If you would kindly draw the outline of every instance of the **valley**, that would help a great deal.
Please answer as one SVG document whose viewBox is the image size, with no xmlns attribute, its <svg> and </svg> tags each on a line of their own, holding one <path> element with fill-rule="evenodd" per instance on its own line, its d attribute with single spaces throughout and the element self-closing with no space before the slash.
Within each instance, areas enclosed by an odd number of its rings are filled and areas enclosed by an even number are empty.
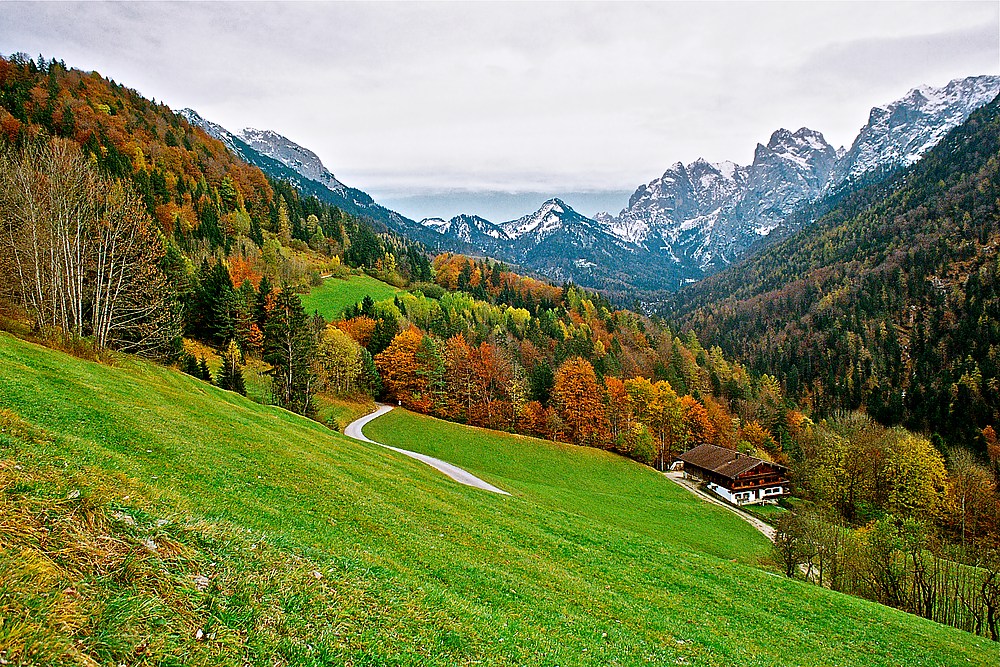
<svg viewBox="0 0 1000 667">
<path fill-rule="evenodd" d="M 122 357 L 112 366 L 86 362 L 0 334 L 0 454 L 5 516 L 46 528 L 53 538 L 37 542 L 26 532 L 5 533 L 0 580 L 6 588 L 48 562 L 32 597 L 4 597 L 0 609 L 12 619 L 0 631 L 6 658 L 53 665 L 120 661 L 141 652 L 147 661 L 168 662 L 182 655 L 198 664 L 269 663 L 278 655 L 289 665 L 325 662 L 417 664 L 646 664 L 650 660 L 710 665 L 823 664 L 892 665 L 993 664 L 1000 656 L 994 643 L 874 604 L 774 575 L 760 559 L 767 553 L 765 538 L 728 512 L 709 507 L 649 469 L 603 452 L 472 429 L 394 410 L 366 430 L 392 444 L 427 447 L 511 489 L 511 498 L 462 487 L 415 461 L 344 437 L 273 406 L 263 407 L 170 370 Z M 123 562 L 63 549 L 71 528 L 114 540 Z"/>
<path fill-rule="evenodd" d="M 275 128 L 312 125 L 341 138 L 355 163 L 329 169 L 314 151 L 271 129 L 229 130 L 189 108 L 179 111 L 101 73 L 18 52 L 0 58 L 0 666 L 186 665 L 650 665 L 995 665 L 1000 658 L 1000 75 L 949 77 L 872 109 L 855 140 L 839 148 L 800 122 L 772 132 L 747 163 L 685 159 L 636 189 L 620 212 L 586 215 L 552 192 L 533 213 L 498 222 L 473 213 L 415 221 L 345 183 L 360 174 L 414 188 L 434 173 L 481 183 L 517 155 L 487 163 L 491 141 L 519 146 L 517 134 L 493 131 L 533 107 L 470 108 L 486 124 L 467 135 L 443 122 L 454 108 L 419 105 L 359 152 L 352 133 L 399 110 L 384 100 L 356 127 L 334 122 L 391 73 L 349 79 L 333 105 L 308 107 L 287 98 L 268 106 L 264 89 L 318 67 L 308 62 L 245 88 L 261 98 L 240 114 L 178 94 L 213 117 Z M 381 144 L 394 146 L 401 164 L 425 135 L 447 130 L 456 155 L 477 145 L 476 166 L 442 170 L 425 143 L 418 174 L 366 162 Z M 659 132 L 692 150 L 671 122 L 635 118 L 620 125 Z M 600 176 L 610 144 L 571 167 Z M 794 118 L 771 109 L 752 134 Z M 491 76 L 521 61 L 486 58 Z M 324 68 L 365 45 L 351 41 Z"/>
</svg>

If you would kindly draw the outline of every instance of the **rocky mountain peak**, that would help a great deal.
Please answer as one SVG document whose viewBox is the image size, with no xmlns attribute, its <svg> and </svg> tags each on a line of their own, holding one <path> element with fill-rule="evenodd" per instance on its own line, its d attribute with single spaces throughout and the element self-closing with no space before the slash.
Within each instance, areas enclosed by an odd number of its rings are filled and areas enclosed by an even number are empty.
<svg viewBox="0 0 1000 667">
<path fill-rule="evenodd" d="M 953 80 L 943 87 L 920 86 L 912 89 L 903 97 L 889 104 L 877 106 L 871 109 L 868 122 L 860 131 L 851 147 L 838 162 L 827 183 L 827 189 L 835 189 L 874 170 L 886 170 L 910 165 L 936 144 L 950 131 L 965 121 L 973 111 L 994 99 L 1000 92 L 1000 76 L 976 76 Z"/>
<path fill-rule="evenodd" d="M 262 154 L 274 159 L 307 178 L 316 181 L 333 190 L 344 189 L 344 187 L 326 167 L 314 152 L 297 144 L 286 137 L 270 130 L 262 130 L 251 128 L 245 128 L 238 133 L 239 137 L 251 147 Z"/>
</svg>

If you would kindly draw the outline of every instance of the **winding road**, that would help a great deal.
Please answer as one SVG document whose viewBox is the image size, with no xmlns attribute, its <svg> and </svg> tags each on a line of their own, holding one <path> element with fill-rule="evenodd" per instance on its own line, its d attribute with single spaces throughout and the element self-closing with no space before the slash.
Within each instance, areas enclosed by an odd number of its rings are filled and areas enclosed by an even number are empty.
<svg viewBox="0 0 1000 667">
<path fill-rule="evenodd" d="M 365 425 L 393 409 L 392 405 L 380 405 L 377 410 L 347 425 L 344 431 L 345 435 L 352 438 L 384 447 L 419 461 L 436 469 L 455 481 L 462 484 L 502 495 L 510 495 L 509 493 L 488 483 L 465 470 L 447 462 L 433 457 L 379 443 L 368 438 L 364 435 L 362 430 Z"/>
</svg>

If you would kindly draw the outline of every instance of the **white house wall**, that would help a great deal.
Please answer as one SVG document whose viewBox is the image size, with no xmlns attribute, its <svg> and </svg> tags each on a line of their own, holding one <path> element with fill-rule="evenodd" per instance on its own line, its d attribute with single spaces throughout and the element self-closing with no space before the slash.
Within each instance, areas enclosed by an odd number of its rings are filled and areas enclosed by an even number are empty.
<svg viewBox="0 0 1000 667">
<path fill-rule="evenodd" d="M 707 487 L 724 499 L 733 504 L 740 505 L 754 504 L 770 498 L 777 498 L 781 496 L 784 490 L 782 486 L 767 487 L 767 488 L 736 491 L 735 492 L 713 483 L 709 483 Z"/>
</svg>

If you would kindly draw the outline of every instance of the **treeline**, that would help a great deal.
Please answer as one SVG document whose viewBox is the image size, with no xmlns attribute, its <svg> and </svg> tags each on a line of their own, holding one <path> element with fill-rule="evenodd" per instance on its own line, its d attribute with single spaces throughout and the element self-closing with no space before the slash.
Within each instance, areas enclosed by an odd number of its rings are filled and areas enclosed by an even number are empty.
<svg viewBox="0 0 1000 667">
<path fill-rule="evenodd" d="M 794 433 L 796 455 L 793 464 L 797 511 L 783 516 L 777 523 L 776 554 L 790 577 L 803 570 L 806 578 L 818 584 L 866 598 L 1000 641 L 1000 496 L 996 495 L 1000 476 L 1000 445 L 995 432 L 989 426 L 982 435 L 989 445 L 990 462 L 981 464 L 969 450 L 957 447 L 942 455 L 929 440 L 898 427 L 885 428 L 861 413 L 847 413 L 814 425 L 806 421 Z"/>
<path fill-rule="evenodd" d="M 434 285 L 418 285 L 416 289 L 379 303 L 367 299 L 345 312 L 342 320 L 325 326 L 321 345 L 336 346 L 338 353 L 324 353 L 317 374 L 325 387 L 332 383 L 348 392 L 357 389 L 356 379 L 364 377 L 364 387 L 411 409 L 470 424 L 616 451 L 662 469 L 679 453 L 696 444 L 713 443 L 784 461 L 783 441 L 788 439 L 789 408 L 774 377 L 752 378 L 740 365 L 728 363 L 718 348 L 703 350 L 694 334 L 682 340 L 660 324 L 629 311 L 613 310 L 606 301 L 573 285 L 558 287 L 513 273 L 500 264 L 445 253 L 434 259 Z"/>
<path fill-rule="evenodd" d="M 794 237 L 716 276 L 679 292 L 661 312 L 684 330 L 692 329 L 756 371 L 776 373 L 787 393 L 817 417 L 843 409 L 862 409 L 886 426 L 898 424 L 973 448 L 982 459 L 987 451 L 982 429 L 1000 425 L 1000 156 L 1000 102 L 995 101 L 976 112 L 912 167 L 881 183 L 845 197 L 833 211 Z"/>
</svg>

